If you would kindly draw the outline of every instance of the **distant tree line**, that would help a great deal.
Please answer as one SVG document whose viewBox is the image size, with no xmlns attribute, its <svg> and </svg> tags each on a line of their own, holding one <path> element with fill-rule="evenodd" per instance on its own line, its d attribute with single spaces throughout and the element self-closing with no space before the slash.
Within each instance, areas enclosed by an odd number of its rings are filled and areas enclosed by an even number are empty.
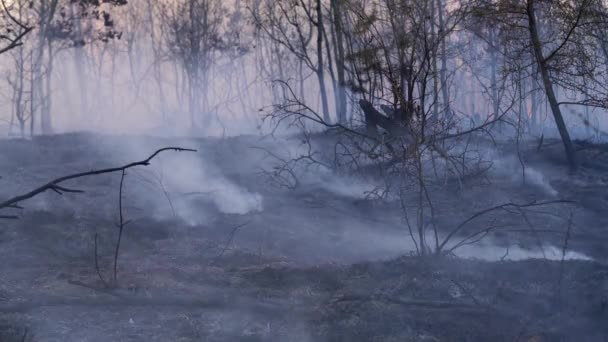
<svg viewBox="0 0 608 342">
<path fill-rule="evenodd" d="M 165 127 L 184 119 L 194 132 L 205 132 L 213 121 L 222 124 L 235 118 L 251 118 L 259 108 L 295 100 L 319 111 L 322 123 L 354 127 L 365 121 L 360 100 L 382 109 L 382 116 L 438 123 L 453 131 L 495 120 L 497 130 L 541 136 L 547 116 L 561 137 L 569 164 L 575 169 L 577 163 L 569 129 L 580 121 L 591 137 L 595 120 L 608 107 L 607 70 L 608 66 L 607 5 L 603 0 L 280 0 L 121 0 L 103 1 L 77 0 L 4 0 L 2 14 L 2 61 L 5 84 L 2 89 L 11 102 L 9 128 L 22 135 L 54 132 L 54 119 L 64 107 L 56 103 L 61 100 L 78 113 L 81 120 L 93 125 L 104 120 L 123 120 L 136 108 Z M 75 78 L 78 89 L 66 90 L 61 81 L 70 74 Z M 74 69 L 66 70 L 66 60 Z"/>
</svg>

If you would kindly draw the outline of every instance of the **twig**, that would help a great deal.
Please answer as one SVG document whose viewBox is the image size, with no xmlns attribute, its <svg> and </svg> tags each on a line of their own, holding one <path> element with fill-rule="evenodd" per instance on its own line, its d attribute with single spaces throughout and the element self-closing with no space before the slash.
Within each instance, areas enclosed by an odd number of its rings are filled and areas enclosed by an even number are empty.
<svg viewBox="0 0 608 342">
<path fill-rule="evenodd" d="M 222 257 L 232 242 L 237 231 L 241 228 L 249 224 L 252 221 L 249 221 L 242 224 L 235 226 L 232 230 L 229 235 L 229 239 L 228 240 L 221 251 L 209 264 L 209 265 L 213 265 L 216 261 Z"/>
<path fill-rule="evenodd" d="M 98 257 L 98 235 L 99 234 L 95 233 L 94 240 L 94 257 L 95 267 L 97 274 L 99 278 L 102 282 L 105 288 L 109 288 L 109 285 L 104 278 L 102 274 L 99 266 Z"/>
<path fill-rule="evenodd" d="M 163 181 L 164 175 L 163 169 L 162 167 L 160 173 L 157 178 L 159 185 L 160 188 L 168 202 L 170 207 L 172 211 L 173 217 L 176 218 L 177 214 L 171 198 L 165 186 Z M 154 176 L 156 176 L 155 173 Z"/>
<path fill-rule="evenodd" d="M 122 298 L 127 299 L 122 295 L 109 287 L 100 288 L 92 285 L 87 284 L 83 282 L 75 280 L 68 280 L 68 284 L 81 287 L 105 294 L 113 296 L 118 298 Z"/>
<path fill-rule="evenodd" d="M 536 230 L 534 226 L 526 214 L 522 209 L 523 208 L 518 208 L 518 210 L 523 218 L 526 224 L 532 233 L 533 233 L 539 248 L 542 254 L 544 259 L 547 259 L 544 247 L 541 239 Z"/>
<path fill-rule="evenodd" d="M 571 204 L 576 202 L 569 200 L 555 200 L 539 202 L 537 200 L 524 204 L 519 204 L 511 202 L 495 206 L 478 212 L 474 214 L 462 222 L 445 237 L 442 243 L 441 243 L 437 252 L 441 252 L 445 247 L 446 245 L 454 236 L 456 234 L 469 223 L 474 220 L 489 213 L 499 210 L 503 210 L 518 209 L 530 207 L 542 206 L 554 204 Z"/>
<path fill-rule="evenodd" d="M 115 249 L 114 257 L 113 272 L 113 279 L 115 286 L 117 282 L 117 264 L 120 246 L 123 232 L 124 228 L 127 223 L 124 222 L 122 201 L 123 197 L 123 188 L 125 175 L 125 170 L 122 170 L 121 178 L 120 182 L 119 191 L 119 226 L 118 224 L 119 232 L 118 237 Z"/>
<path fill-rule="evenodd" d="M 501 262 L 505 260 L 509 254 L 510 249 L 510 245 L 507 245 L 506 250 L 505 248 L 505 253 L 500 259 Z"/>
<path fill-rule="evenodd" d="M 536 151 L 539 152 L 540 152 L 541 149 L 543 145 L 544 138 L 544 134 L 542 135 L 541 135 Z"/>
<path fill-rule="evenodd" d="M 451 280 L 457 287 L 471 298 L 476 305 L 482 305 L 471 292 L 458 282 L 454 280 Z"/>
<path fill-rule="evenodd" d="M 408 216 L 407 207 L 405 204 L 405 201 L 403 193 L 403 189 L 401 189 L 400 192 L 400 202 L 406 225 L 407 225 L 410 237 L 414 244 L 416 251 L 416 255 L 420 255 L 420 251 L 421 252 L 416 239 Z"/>
</svg>

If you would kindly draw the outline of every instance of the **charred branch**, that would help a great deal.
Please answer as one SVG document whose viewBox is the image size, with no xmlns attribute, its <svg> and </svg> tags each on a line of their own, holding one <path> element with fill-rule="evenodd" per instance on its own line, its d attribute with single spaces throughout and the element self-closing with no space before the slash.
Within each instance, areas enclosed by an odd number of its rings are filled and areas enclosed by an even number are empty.
<svg viewBox="0 0 608 342">
<path fill-rule="evenodd" d="M 144 160 L 133 162 L 122 166 L 77 173 L 57 178 L 43 185 L 24 194 L 13 197 L 0 203 L 0 209 L 13 208 L 19 205 L 20 202 L 30 199 L 40 194 L 50 190 L 60 194 L 65 193 L 80 193 L 84 191 L 67 188 L 61 185 L 67 181 L 85 177 L 95 176 L 119 172 L 124 172 L 129 169 L 139 166 L 146 166 L 150 165 L 151 161 L 160 154 L 167 151 L 186 152 L 195 152 L 197 150 L 178 147 L 166 147 L 158 150 Z M 13 216 L 0 216 L 0 218 L 17 218 Z"/>
</svg>

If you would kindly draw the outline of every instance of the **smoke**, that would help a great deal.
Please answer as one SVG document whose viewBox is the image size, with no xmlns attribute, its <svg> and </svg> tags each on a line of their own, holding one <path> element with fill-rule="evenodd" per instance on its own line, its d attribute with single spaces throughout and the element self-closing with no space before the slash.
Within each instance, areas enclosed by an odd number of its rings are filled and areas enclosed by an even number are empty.
<svg viewBox="0 0 608 342">
<path fill-rule="evenodd" d="M 199 156 L 182 153 L 169 156 L 163 161 L 163 165 L 172 165 L 170 172 L 164 172 L 165 176 L 165 185 L 168 190 L 173 193 L 195 195 L 199 194 L 209 199 L 220 212 L 227 214 L 237 214 L 242 215 L 251 212 L 258 212 L 263 210 L 263 200 L 261 195 L 257 193 L 252 193 L 238 186 L 230 181 L 222 174 L 220 170 L 204 162 Z"/>
<path fill-rule="evenodd" d="M 297 138 L 281 137 L 275 139 L 272 146 L 267 146 L 272 155 L 267 156 L 265 167 L 269 170 L 286 166 L 292 173 L 289 178 L 295 177 L 300 186 L 308 188 L 319 189 L 335 195 L 352 199 L 365 199 L 382 185 L 378 180 L 367 176 L 363 173 L 348 173 L 344 172 L 338 173 L 330 167 L 333 161 L 324 152 L 332 149 L 327 144 L 303 141 Z"/>
<path fill-rule="evenodd" d="M 361 177 L 351 176 L 346 175 L 342 176 L 337 175 L 329 170 L 321 167 L 318 173 L 318 180 L 317 185 L 329 192 L 340 196 L 355 199 L 364 199 L 378 188 L 374 183 Z M 314 185 L 314 179 L 311 177 L 307 177 L 307 181 Z"/>
<path fill-rule="evenodd" d="M 563 257 L 563 250 L 554 246 L 544 246 L 541 248 L 528 249 L 518 246 L 500 247 L 489 240 L 480 242 L 474 245 L 463 246 L 455 251 L 455 255 L 462 258 L 479 259 L 489 261 L 499 261 L 503 260 L 510 261 L 517 261 L 529 259 L 544 259 L 553 261 L 565 260 L 581 260 L 590 261 L 594 259 L 582 253 L 568 250 Z"/>
<path fill-rule="evenodd" d="M 546 172 L 542 171 L 539 167 L 533 166 L 529 163 L 523 160 L 515 153 L 502 153 L 496 149 L 482 148 L 479 152 L 479 158 L 487 163 L 492 163 L 488 174 L 494 179 L 500 181 L 507 181 L 516 184 L 524 184 L 532 186 L 540 190 L 546 195 L 552 197 L 556 197 L 559 193 L 551 184 Z"/>
<path fill-rule="evenodd" d="M 176 146 L 199 150 L 195 152 L 179 152 L 169 151 L 159 155 L 153 159 L 150 166 L 128 172 L 125 188 L 127 203 L 133 202 L 138 207 L 144 208 L 144 215 L 151 215 L 158 220 L 174 216 L 192 225 L 208 222 L 210 214 L 216 213 L 238 215 L 263 211 L 263 198 L 261 194 L 251 191 L 229 179 L 221 168 L 214 164 L 211 151 L 195 139 L 176 139 L 116 137 L 112 140 L 104 139 L 93 139 L 94 145 L 111 159 L 114 165 L 145 159 L 159 147 Z"/>
</svg>

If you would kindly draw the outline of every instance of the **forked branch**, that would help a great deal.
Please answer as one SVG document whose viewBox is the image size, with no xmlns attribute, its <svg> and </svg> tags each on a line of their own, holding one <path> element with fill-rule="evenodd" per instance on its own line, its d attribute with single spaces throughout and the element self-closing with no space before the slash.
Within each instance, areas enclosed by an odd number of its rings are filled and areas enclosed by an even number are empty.
<svg viewBox="0 0 608 342">
<path fill-rule="evenodd" d="M 166 151 L 187 152 L 197 152 L 197 150 L 178 147 L 165 147 L 156 151 L 147 158 L 143 160 L 130 163 L 122 166 L 77 173 L 57 178 L 43 185 L 24 194 L 13 197 L 0 203 L 0 209 L 13 208 L 19 208 L 18 204 L 23 201 L 34 197 L 49 190 L 62 194 L 63 192 L 78 193 L 84 191 L 64 187 L 62 184 L 70 180 L 86 177 L 125 171 L 131 168 L 139 166 L 148 166 L 152 160 L 161 153 Z M 13 219 L 18 217 L 11 215 L 0 215 L 0 219 L 7 218 Z"/>
</svg>

